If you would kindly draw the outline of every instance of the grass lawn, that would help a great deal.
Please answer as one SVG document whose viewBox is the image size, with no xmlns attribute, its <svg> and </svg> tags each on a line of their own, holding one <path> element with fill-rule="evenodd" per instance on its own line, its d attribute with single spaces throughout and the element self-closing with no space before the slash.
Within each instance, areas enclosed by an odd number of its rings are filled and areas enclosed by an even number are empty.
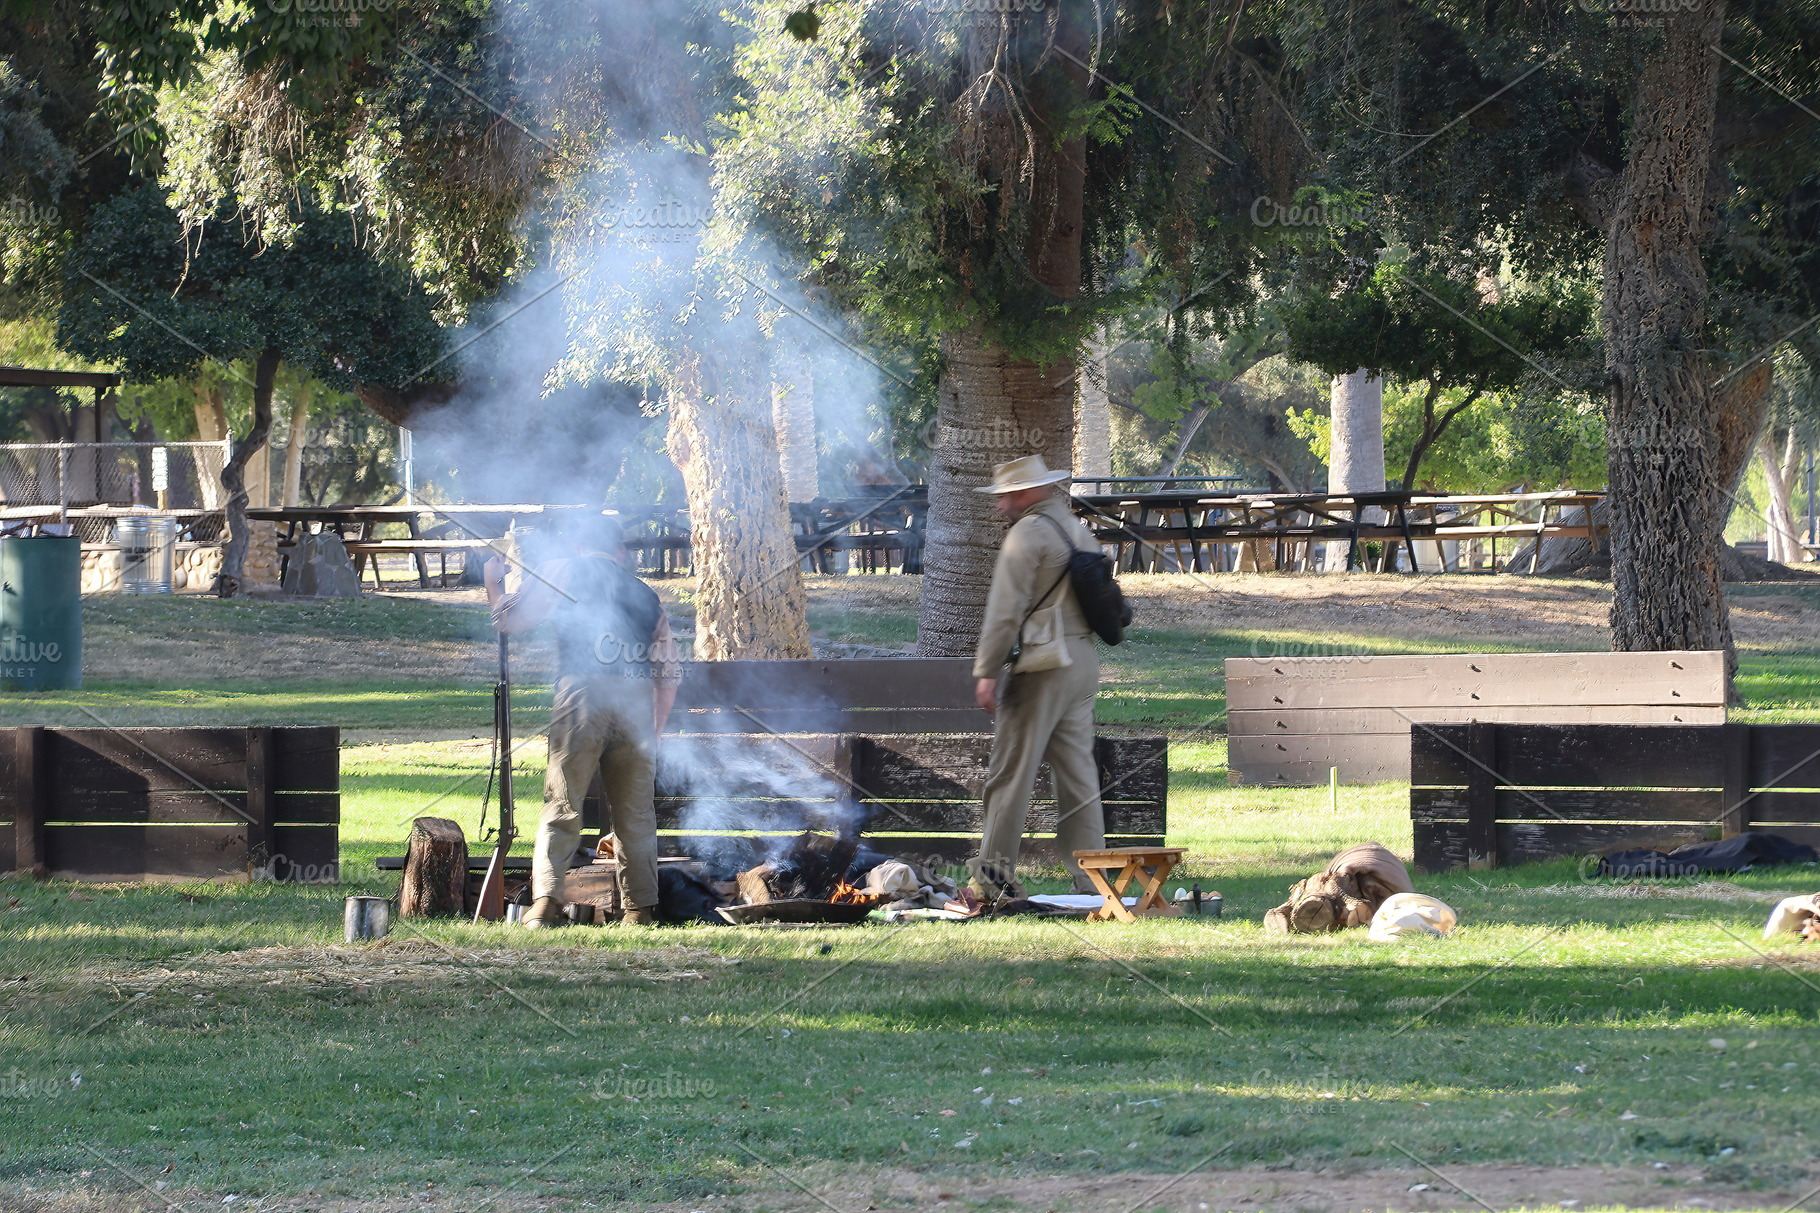
<svg viewBox="0 0 1820 1213">
<path fill-rule="evenodd" d="M 1587 882 L 1572 861 L 1417 880 L 1459 910 L 1463 929 L 1452 939 L 1372 946 L 1357 932 L 1321 938 L 1264 936 L 1258 921 L 1286 888 L 1344 845 L 1371 837 L 1409 853 L 1406 786 L 1310 790 L 1226 787 L 1216 659 L 1262 642 L 1253 630 L 1144 636 L 1111 662 L 1105 718 L 1173 732 L 1170 840 L 1191 850 L 1181 874 L 1225 895 L 1226 918 L 1115 925 L 1018 921 L 827 928 L 578 929 L 537 935 L 445 921 L 401 923 L 382 945 L 340 946 L 342 898 L 392 890 L 370 859 L 398 851 L 410 818 L 426 811 L 477 828 L 485 741 L 385 739 L 346 749 L 342 886 L 0 884 L 0 1210 L 246 1209 L 1085 1210 L 1126 1213 L 1212 1208 L 1785 1208 L 1820 1181 L 1810 1170 L 1820 1093 L 1820 953 L 1756 939 L 1771 900 L 1817 887 L 1812 868 L 1709 881 Z M 8 699 L 9 719 L 103 718 L 336 720 L 348 725 L 485 729 L 486 684 L 395 680 L 100 683 L 79 694 Z M 1820 658 L 1783 652 L 1746 671 L 1766 711 L 1817 719 Z M 887 644 L 845 608 L 817 622 L 823 636 Z M 536 758 L 520 767 L 521 801 L 535 800 Z M 1382 651 L 1410 651 L 1409 638 L 1377 636 Z"/>
</svg>

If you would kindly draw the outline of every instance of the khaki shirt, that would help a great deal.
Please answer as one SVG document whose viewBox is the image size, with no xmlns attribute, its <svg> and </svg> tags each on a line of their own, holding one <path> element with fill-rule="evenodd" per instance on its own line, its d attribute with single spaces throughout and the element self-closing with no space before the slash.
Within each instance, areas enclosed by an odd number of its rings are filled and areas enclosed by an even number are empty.
<svg viewBox="0 0 1820 1213">
<path fill-rule="evenodd" d="M 973 670 L 974 678 L 997 677 L 1025 618 L 1041 595 L 1045 604 L 1056 601 L 1052 594 L 1060 596 L 1063 634 L 1070 637 L 1091 635 L 1091 631 L 1064 574 L 1072 550 L 1098 550 L 1090 534 L 1075 519 L 1064 494 L 1046 498 L 1017 520 L 1007 531 L 994 569 Z M 1035 516 L 1040 513 L 1056 520 L 1062 531 Z M 1063 541 L 1063 532 L 1073 538 L 1073 548 Z"/>
</svg>

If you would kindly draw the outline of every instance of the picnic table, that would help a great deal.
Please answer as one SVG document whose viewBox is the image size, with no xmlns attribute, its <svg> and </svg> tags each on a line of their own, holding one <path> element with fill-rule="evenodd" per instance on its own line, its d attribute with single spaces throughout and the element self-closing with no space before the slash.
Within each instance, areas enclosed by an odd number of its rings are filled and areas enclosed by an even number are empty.
<svg viewBox="0 0 1820 1213">
<path fill-rule="evenodd" d="M 289 506 L 248 509 L 249 519 L 279 523 L 285 528 L 280 540 L 281 573 L 300 529 L 309 526 L 341 536 L 360 576 L 370 560 L 376 585 L 384 588 L 378 558 L 387 553 L 409 555 L 415 560 L 420 586 L 430 588 L 426 557 L 433 554 L 443 559 L 439 579 L 447 580 L 447 555 L 497 547 L 517 518 L 565 508 L 530 504 L 482 505 L 400 505 Z M 381 525 L 402 525 L 407 533 L 406 538 L 379 538 L 375 533 Z M 443 519 L 443 523 L 430 525 L 443 533 L 425 535 L 425 519 Z"/>
<path fill-rule="evenodd" d="M 149 507 L 100 505 L 69 507 L 54 505 L 0 507 L 0 536 L 22 536 L 43 534 L 48 526 L 72 525 L 72 533 L 80 534 L 84 530 L 83 523 L 115 524 L 123 517 L 168 517 L 174 520 L 177 539 L 209 543 L 218 542 L 224 519 L 224 511 L 204 509 L 157 510 Z"/>
</svg>

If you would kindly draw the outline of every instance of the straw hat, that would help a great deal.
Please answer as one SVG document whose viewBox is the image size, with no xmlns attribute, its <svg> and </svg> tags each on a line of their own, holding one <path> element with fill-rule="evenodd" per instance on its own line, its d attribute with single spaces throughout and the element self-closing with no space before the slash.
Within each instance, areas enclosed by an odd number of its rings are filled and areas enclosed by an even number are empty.
<svg viewBox="0 0 1820 1213">
<path fill-rule="evenodd" d="M 1030 455 L 996 465 L 991 485 L 974 488 L 977 493 L 1004 494 L 1057 483 L 1070 478 L 1071 473 L 1067 471 L 1050 471 L 1041 455 Z"/>
</svg>

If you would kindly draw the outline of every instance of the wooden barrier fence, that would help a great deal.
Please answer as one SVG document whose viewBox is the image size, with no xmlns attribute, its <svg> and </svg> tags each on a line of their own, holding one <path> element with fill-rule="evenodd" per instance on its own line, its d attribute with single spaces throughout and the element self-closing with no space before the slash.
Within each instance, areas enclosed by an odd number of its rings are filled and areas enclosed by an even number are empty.
<svg viewBox="0 0 1820 1213">
<path fill-rule="evenodd" d="M 1411 810 L 1416 864 L 1425 871 L 1494 866 L 1644 847 L 1667 849 L 1689 842 L 1728 837 L 1748 829 L 1772 831 L 1811 845 L 1820 843 L 1820 724 L 1627 725 L 1508 724 L 1476 722 L 1420 724 L 1411 732 Z"/>
<path fill-rule="evenodd" d="M 0 729 L 0 870 L 62 878 L 118 880 L 249 878 L 338 881 L 339 729 L 332 726 L 225 728 L 59 728 L 30 726 Z"/>
</svg>

